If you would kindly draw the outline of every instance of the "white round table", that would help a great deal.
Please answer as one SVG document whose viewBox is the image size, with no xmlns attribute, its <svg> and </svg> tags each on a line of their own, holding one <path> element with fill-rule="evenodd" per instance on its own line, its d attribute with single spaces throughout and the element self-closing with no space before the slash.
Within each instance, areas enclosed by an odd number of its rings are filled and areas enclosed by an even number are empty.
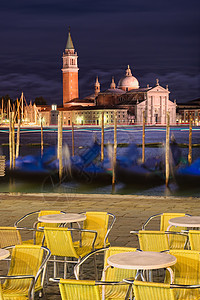
<svg viewBox="0 0 200 300">
<path fill-rule="evenodd" d="M 8 250 L 4 249 L 0 249 L 0 260 L 2 260 L 6 258 L 10 255 L 10 252 Z"/>
<path fill-rule="evenodd" d="M 113 267 L 125 269 L 130 269 L 137 270 L 137 275 L 136 273 L 135 280 L 140 275 L 143 281 L 144 280 L 145 280 L 142 274 L 141 270 L 149 270 L 166 268 L 170 272 L 171 282 L 172 284 L 174 280 L 173 270 L 169 267 L 173 265 L 177 262 L 177 261 L 176 257 L 167 253 L 154 252 L 146 251 L 136 251 L 134 252 L 126 252 L 117 254 L 110 256 L 107 260 L 108 266 L 104 270 L 104 274 L 108 267 Z"/>
<path fill-rule="evenodd" d="M 67 213 L 63 214 L 56 214 L 46 215 L 38 217 L 38 221 L 44 223 L 67 223 L 80 222 L 85 220 L 86 218 L 87 217 L 83 214 Z"/>
<path fill-rule="evenodd" d="M 178 217 L 170 219 L 169 222 L 170 226 L 168 228 L 169 230 L 171 226 L 188 227 L 200 227 L 200 216 L 185 216 L 183 217 Z"/>
<path fill-rule="evenodd" d="M 134 252 L 126 252 L 113 255 L 109 257 L 108 256 L 107 262 L 110 266 L 118 268 L 126 269 L 147 270 L 166 268 L 175 264 L 177 260 L 176 257 L 167 253 L 154 252 L 146 251 L 136 251 Z"/>
</svg>

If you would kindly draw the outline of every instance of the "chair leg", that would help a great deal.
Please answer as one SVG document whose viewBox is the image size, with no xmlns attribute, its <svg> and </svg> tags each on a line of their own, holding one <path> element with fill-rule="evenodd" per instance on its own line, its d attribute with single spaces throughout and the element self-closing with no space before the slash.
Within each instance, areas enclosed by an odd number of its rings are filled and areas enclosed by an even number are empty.
<svg viewBox="0 0 200 300">
<path fill-rule="evenodd" d="M 64 257 L 65 262 L 64 263 L 64 279 L 66 279 L 67 269 L 67 264 L 66 260 L 67 262 L 67 257 Z"/>
<path fill-rule="evenodd" d="M 80 266 L 78 266 L 77 269 L 77 275 L 79 279 L 80 267 Z M 77 264 L 78 262 L 79 264 L 80 260 L 79 258 Z"/>
<path fill-rule="evenodd" d="M 98 280 L 98 273 L 97 266 L 96 253 L 94 256 L 94 264 L 95 276 L 95 280 Z"/>
<path fill-rule="evenodd" d="M 54 278 L 56 278 L 57 274 L 57 267 L 56 263 L 55 259 L 56 261 L 56 256 L 54 256 Z"/>
</svg>

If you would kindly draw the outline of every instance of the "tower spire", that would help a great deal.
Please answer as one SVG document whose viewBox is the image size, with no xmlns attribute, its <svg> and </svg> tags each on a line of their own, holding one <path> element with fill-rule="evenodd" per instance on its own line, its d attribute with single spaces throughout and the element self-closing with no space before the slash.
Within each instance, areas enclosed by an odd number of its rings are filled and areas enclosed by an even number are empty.
<svg viewBox="0 0 200 300">
<path fill-rule="evenodd" d="M 98 75 L 96 78 L 95 86 L 94 84 L 95 91 L 95 95 L 98 95 L 100 91 L 100 84 L 98 79 Z"/>
<path fill-rule="evenodd" d="M 74 49 L 74 47 L 71 36 L 70 30 L 70 26 L 69 25 L 68 32 L 68 38 L 66 46 L 65 50 L 66 49 L 71 50 L 69 49 Z"/>
</svg>

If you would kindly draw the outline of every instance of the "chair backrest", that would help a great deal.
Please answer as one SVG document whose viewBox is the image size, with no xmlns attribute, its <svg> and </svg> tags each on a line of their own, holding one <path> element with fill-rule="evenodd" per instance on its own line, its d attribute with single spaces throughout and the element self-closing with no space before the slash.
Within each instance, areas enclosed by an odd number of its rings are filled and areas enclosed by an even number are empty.
<svg viewBox="0 0 200 300">
<path fill-rule="evenodd" d="M 189 239 L 191 250 L 200 251 L 200 230 L 189 230 Z"/>
<path fill-rule="evenodd" d="M 140 231 L 139 231 L 138 235 L 140 247 L 141 250 L 146 251 L 156 251 L 161 252 L 159 251 L 169 250 L 168 236 L 167 235 L 164 231 L 154 231 L 146 230 L 142 230 Z"/>
<path fill-rule="evenodd" d="M 52 227 L 44 227 L 44 231 L 45 237 L 47 244 L 47 246 L 50 250 L 52 255 L 58 256 L 71 257 L 79 258 L 79 257 L 74 247 L 72 239 L 71 232 L 65 227 L 56 228 Z"/>
<path fill-rule="evenodd" d="M 59 286 L 62 300 L 70 300 L 74 299 L 79 300 L 89 300 L 87 299 L 101 300 L 100 291 L 100 286 L 95 286 L 95 281 L 89 280 L 80 280 L 60 279 L 60 281 Z"/>
<path fill-rule="evenodd" d="M 21 236 L 19 232 L 16 227 L 0 227 L 0 248 L 1 248 L 14 245 L 22 244 L 22 241 Z"/>
<path fill-rule="evenodd" d="M 106 281 L 119 282 L 124 280 L 122 279 L 135 278 L 136 273 L 137 271 L 136 270 L 132 270 L 117 268 L 111 268 L 111 267 L 105 270 L 105 276 L 106 277 L 102 276 L 102 281 Z M 105 285 L 106 286 L 101 288 L 105 289 L 106 296 L 107 295 L 111 294 L 110 295 L 114 294 L 117 299 L 125 299 L 126 293 L 127 295 L 128 287 L 125 285 L 117 285 L 109 286 Z M 119 253 L 130 252 L 134 252 L 138 249 L 135 248 L 125 247 L 109 247 L 107 251 L 106 249 L 104 261 L 104 268 L 108 265 L 107 262 L 108 257 Z M 112 300 L 112 296 L 110 296 L 111 298 Z"/>
<path fill-rule="evenodd" d="M 2 289 L 1 284 L 0 285 L 0 300 L 4 300 Z"/>
<path fill-rule="evenodd" d="M 167 229 L 169 225 L 169 220 L 173 218 L 179 217 L 183 217 L 187 215 L 184 213 L 164 213 L 162 214 L 161 215 L 160 226 L 160 230 L 163 231 L 167 231 Z M 170 231 L 180 231 L 185 228 L 172 226 L 170 229 Z"/>
<path fill-rule="evenodd" d="M 127 278 L 131 278 L 135 277 L 136 273 L 136 270 L 132 270 L 115 268 L 108 268 L 106 271 L 105 276 L 105 280 L 108 281 L 123 281 L 123 279 Z M 127 247 L 109 247 L 107 251 L 106 249 L 104 261 L 104 268 L 108 265 L 107 262 L 108 257 L 119 253 L 130 252 L 134 252 L 138 249 L 135 248 Z"/>
<path fill-rule="evenodd" d="M 44 255 L 44 250 L 41 246 L 35 245 L 16 245 L 16 246 L 12 248 L 10 267 L 9 268 L 8 275 L 12 276 L 19 275 L 31 275 L 36 276 L 36 275 L 40 268 L 42 264 Z M 18 289 L 20 290 L 26 287 L 28 289 L 31 283 L 31 279 L 8 279 L 4 281 L 3 287 L 7 289 L 14 289 L 14 290 Z M 42 278 L 40 275 L 37 281 L 35 288 L 37 288 L 41 286 L 41 282 Z"/>
<path fill-rule="evenodd" d="M 107 234 L 108 228 L 109 217 L 109 213 L 105 212 L 86 212 L 86 220 L 84 221 L 83 228 L 84 229 L 94 230 L 97 231 L 97 238 L 95 244 L 95 249 L 100 248 L 105 247 L 107 242 L 108 244 L 108 240 L 105 240 Z M 90 234 L 85 232 L 82 236 L 82 242 L 87 244 L 91 244 L 93 240 L 93 236 Z"/>
<path fill-rule="evenodd" d="M 174 273 L 174 284 L 192 285 L 199 284 L 200 284 L 200 254 L 198 251 L 186 250 L 170 250 L 169 253 L 177 258 L 177 263 L 171 267 Z M 188 292 L 187 290 L 178 289 L 177 291 L 178 297 L 183 297 L 179 299 L 187 299 L 186 296 Z M 165 282 L 170 282 L 169 275 L 167 271 L 166 275 Z M 197 291 L 194 290 L 193 293 L 195 295 Z M 193 299 L 193 298 L 187 298 L 189 299 Z M 195 298 L 194 299 L 198 299 L 199 298 Z"/>
<path fill-rule="evenodd" d="M 170 288 L 170 284 L 158 283 L 151 282 L 137 281 L 135 279 L 133 289 L 134 287 L 134 293 L 136 300 L 151 300 L 149 299 L 156 300 L 175 300 L 175 294 L 174 290 Z"/>
<path fill-rule="evenodd" d="M 38 217 L 45 216 L 43 215 L 59 214 L 62 212 L 60 211 L 46 210 L 42 210 L 38 213 Z M 35 234 L 36 241 L 35 241 L 37 245 L 42 245 L 43 241 L 44 233 L 42 232 L 36 231 L 36 236 Z M 37 228 L 38 229 L 40 227 L 57 227 L 60 225 L 56 223 L 55 224 L 51 223 L 43 223 L 39 222 L 38 221 L 36 229 Z M 45 247 L 46 246 L 46 242 L 44 242 Z"/>
</svg>

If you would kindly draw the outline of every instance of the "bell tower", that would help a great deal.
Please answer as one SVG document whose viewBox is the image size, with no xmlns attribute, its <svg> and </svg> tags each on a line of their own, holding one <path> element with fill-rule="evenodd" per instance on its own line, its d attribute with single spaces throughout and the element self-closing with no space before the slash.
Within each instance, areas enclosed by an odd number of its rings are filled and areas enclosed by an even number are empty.
<svg viewBox="0 0 200 300">
<path fill-rule="evenodd" d="M 66 45 L 65 51 L 63 54 L 63 66 L 62 70 L 63 76 L 63 106 L 64 106 L 71 100 L 79 97 L 78 82 L 78 71 L 79 69 L 77 63 L 78 55 L 77 57 L 77 52 L 75 52 L 74 46 L 72 40 L 70 32 L 70 28 L 69 28 L 67 44 Z"/>
</svg>

